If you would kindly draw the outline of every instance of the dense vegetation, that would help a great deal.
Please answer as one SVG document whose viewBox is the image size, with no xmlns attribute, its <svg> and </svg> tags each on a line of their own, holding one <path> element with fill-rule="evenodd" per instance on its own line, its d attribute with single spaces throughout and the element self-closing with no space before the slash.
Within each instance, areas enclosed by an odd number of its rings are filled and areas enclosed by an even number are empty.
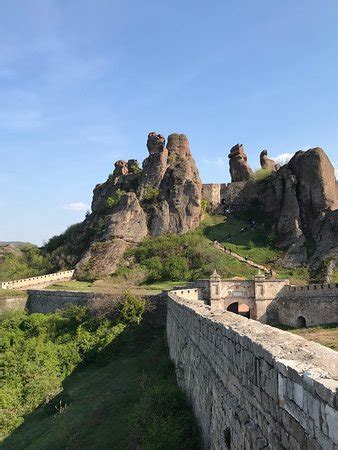
<svg viewBox="0 0 338 450">
<path fill-rule="evenodd" d="M 174 372 L 169 362 L 164 342 L 163 329 L 155 329 L 140 322 L 144 306 L 143 302 L 127 294 L 124 301 L 108 313 L 91 315 L 87 309 L 75 307 L 63 312 L 45 315 L 40 314 L 8 313 L 0 324 L 1 341 L 4 353 L 4 378 L 1 390 L 1 410 L 2 438 L 12 432 L 3 443 L 3 448 L 19 449 L 24 448 L 40 449 L 81 448 L 99 448 L 180 449 L 199 449 L 197 428 L 182 391 L 177 387 Z"/>
<path fill-rule="evenodd" d="M 31 277 L 36 276 L 50 272 L 52 268 L 52 265 L 49 256 L 41 252 L 39 248 L 30 244 L 26 244 L 17 249 L 13 248 L 13 252 L 2 255 L 0 259 L 0 280 L 5 281 Z"/>
<path fill-rule="evenodd" d="M 0 420 L 2 426 L 1 435 L 5 435 L 22 422 L 24 416 L 50 397 L 55 395 L 60 388 L 63 379 L 70 374 L 80 362 L 95 359 L 97 353 L 114 340 L 125 328 L 129 324 L 139 321 L 144 306 L 142 302 L 128 295 L 122 306 L 116 313 L 113 319 L 93 317 L 86 308 L 73 307 L 66 311 L 49 315 L 37 314 L 27 315 L 23 312 L 7 313 L 0 324 L 1 349 L 4 353 L 3 363 L 4 367 L 3 378 L 4 384 L 1 390 L 1 398 L 3 403 L 1 407 Z"/>
<path fill-rule="evenodd" d="M 210 240 L 198 233 L 188 233 L 183 235 L 160 236 L 160 237 L 146 239 L 137 247 L 129 251 L 127 255 L 135 257 L 135 262 L 146 269 L 147 277 L 148 282 L 158 281 L 181 280 L 194 280 L 199 278 L 208 277 L 213 271 L 216 268 L 223 277 L 231 277 L 239 274 L 247 276 L 253 275 L 255 271 L 233 258 L 214 248 Z"/>
</svg>

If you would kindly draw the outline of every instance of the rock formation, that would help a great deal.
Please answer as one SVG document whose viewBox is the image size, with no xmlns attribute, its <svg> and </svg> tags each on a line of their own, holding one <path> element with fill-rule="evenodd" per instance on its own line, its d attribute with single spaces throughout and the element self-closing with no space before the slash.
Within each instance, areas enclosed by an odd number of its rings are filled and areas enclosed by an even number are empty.
<svg viewBox="0 0 338 450">
<path fill-rule="evenodd" d="M 196 165 L 190 151 L 188 139 L 182 134 L 173 134 L 168 137 L 168 145 L 165 147 L 165 138 L 159 134 L 152 132 L 148 134 L 147 147 L 150 155 L 143 161 L 141 170 L 136 160 L 122 161 L 116 161 L 114 171 L 105 183 L 96 185 L 93 193 L 92 212 L 83 223 L 83 232 L 80 238 L 90 240 L 88 247 L 76 267 L 76 276 L 92 274 L 106 275 L 113 272 L 117 269 L 125 251 L 138 243 L 147 235 L 157 236 L 166 233 L 183 233 L 197 227 L 200 221 L 200 210 L 202 185 Z"/>
<path fill-rule="evenodd" d="M 286 267 L 298 267 L 309 264 L 312 276 L 322 280 L 329 279 L 330 272 L 337 265 L 338 257 L 338 213 L 337 209 L 338 197 L 334 168 L 324 151 L 320 148 L 313 148 L 305 152 L 301 151 L 297 152 L 290 161 L 265 180 L 251 180 L 241 183 L 229 183 L 225 197 L 225 205 L 234 209 L 244 209 L 254 202 L 261 202 L 263 214 L 272 222 L 272 229 L 275 233 L 277 238 L 277 245 L 287 252 L 281 262 Z"/>
<path fill-rule="evenodd" d="M 188 140 L 184 134 L 171 134 L 168 138 L 167 150 L 168 150 L 167 168 L 161 181 L 160 186 L 161 197 L 155 207 L 150 219 L 150 231 L 152 235 L 159 235 L 165 233 L 178 233 L 185 232 L 198 226 L 200 219 L 200 206 L 202 185 L 196 165 L 191 155 Z"/>
<path fill-rule="evenodd" d="M 229 158 L 231 181 L 233 182 L 244 181 L 249 180 L 253 173 L 250 167 L 247 162 L 247 157 L 244 151 L 243 144 L 237 144 L 232 147 L 228 156 Z"/>
<path fill-rule="evenodd" d="M 273 161 L 273 160 L 268 158 L 268 154 L 267 150 L 263 150 L 260 154 L 260 164 L 262 169 L 267 169 L 271 171 L 275 171 L 279 169 L 280 166 Z"/>
</svg>

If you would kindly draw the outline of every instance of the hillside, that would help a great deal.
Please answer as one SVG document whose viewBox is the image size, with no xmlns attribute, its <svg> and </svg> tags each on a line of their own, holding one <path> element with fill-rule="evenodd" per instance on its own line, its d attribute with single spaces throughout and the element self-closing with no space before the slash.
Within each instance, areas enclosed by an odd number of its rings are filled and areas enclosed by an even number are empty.
<svg viewBox="0 0 338 450">
<path fill-rule="evenodd" d="M 6 281 L 24 278 L 45 274 L 52 271 L 52 266 L 47 255 L 42 252 L 37 246 L 29 243 L 23 243 L 19 245 L 16 243 L 7 243 L 9 244 L 0 245 L 0 281 Z"/>
<path fill-rule="evenodd" d="M 185 396 L 177 386 L 174 371 L 169 359 L 165 343 L 164 328 L 157 328 L 139 322 L 140 316 L 135 307 L 141 303 L 135 299 L 124 303 L 122 310 L 108 319 L 103 317 L 91 317 L 84 308 L 74 308 L 64 312 L 46 315 L 38 314 L 27 316 L 23 313 L 9 314 L 0 323 L 0 331 L 5 343 L 5 385 L 1 388 L 5 409 L 1 418 L 1 434 L 6 435 L 12 431 L 2 444 L 2 449 L 70 449 L 79 448 L 100 449 L 125 448 L 145 450 L 174 449 L 199 450 L 199 434 L 192 413 L 188 408 Z M 25 380 L 23 389 L 21 380 Z"/>
</svg>

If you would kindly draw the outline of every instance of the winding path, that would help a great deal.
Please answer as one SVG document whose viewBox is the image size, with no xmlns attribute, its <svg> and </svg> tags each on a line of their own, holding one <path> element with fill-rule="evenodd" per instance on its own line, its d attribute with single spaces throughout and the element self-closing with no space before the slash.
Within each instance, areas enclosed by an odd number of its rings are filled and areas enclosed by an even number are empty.
<svg viewBox="0 0 338 450">
<path fill-rule="evenodd" d="M 252 267 L 259 269 L 267 274 L 271 275 L 273 277 L 277 275 L 275 271 L 274 271 L 269 267 L 259 264 L 249 259 L 244 257 L 229 249 L 224 246 L 217 241 L 214 241 L 214 246 L 218 249 L 231 256 L 242 262 L 243 262 Z"/>
</svg>

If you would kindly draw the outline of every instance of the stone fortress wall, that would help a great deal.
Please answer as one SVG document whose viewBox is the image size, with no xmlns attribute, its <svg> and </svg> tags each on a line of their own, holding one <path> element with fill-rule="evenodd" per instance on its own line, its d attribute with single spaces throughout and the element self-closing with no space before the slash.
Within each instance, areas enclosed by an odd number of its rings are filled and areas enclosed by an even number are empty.
<svg viewBox="0 0 338 450">
<path fill-rule="evenodd" d="M 338 447 L 338 415 L 337 411 L 338 365 L 337 353 L 318 344 L 307 341 L 302 338 L 229 312 L 217 311 L 200 301 L 200 290 L 184 289 L 169 292 L 167 316 L 167 338 L 171 357 L 175 364 L 178 382 L 187 394 L 201 429 L 205 448 L 214 450 L 233 449 L 319 449 L 332 450 Z"/>
<path fill-rule="evenodd" d="M 226 184 L 219 184 L 212 183 L 208 184 L 203 184 L 202 187 L 202 199 L 204 199 L 207 203 L 208 207 L 210 207 L 212 211 L 213 210 L 217 209 L 221 203 L 221 201 L 226 192 L 227 186 Z"/>
<path fill-rule="evenodd" d="M 278 322 L 287 325 L 296 327 L 302 325 L 311 326 L 334 323 L 338 323 L 338 283 L 332 283 L 328 284 L 316 284 L 300 286 L 288 286 L 276 303 L 278 316 Z"/>
<path fill-rule="evenodd" d="M 38 286 L 47 285 L 55 281 L 65 281 L 70 280 L 73 276 L 75 270 L 70 270 L 44 275 L 23 279 L 5 282 L 0 282 L 0 289 L 18 289 L 16 290 L 26 289 L 33 286 Z"/>
<path fill-rule="evenodd" d="M 318 284 L 299 286 L 290 286 L 288 280 L 270 278 L 266 279 L 261 275 L 252 280 L 222 280 L 215 272 L 208 280 L 198 280 L 190 285 L 199 291 L 198 295 L 201 300 L 218 311 L 224 311 L 235 302 L 239 305 L 247 305 L 250 310 L 250 317 L 263 323 L 275 324 L 279 323 L 288 326 L 313 326 L 338 322 L 338 284 L 334 283 L 326 284 Z M 186 297 L 187 293 L 182 291 Z"/>
</svg>

